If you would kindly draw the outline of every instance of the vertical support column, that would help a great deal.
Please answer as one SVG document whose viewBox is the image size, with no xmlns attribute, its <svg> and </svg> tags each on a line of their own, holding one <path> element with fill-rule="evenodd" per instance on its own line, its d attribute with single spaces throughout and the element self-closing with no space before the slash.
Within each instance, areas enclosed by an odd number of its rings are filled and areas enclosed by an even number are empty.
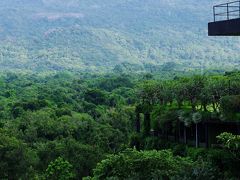
<svg viewBox="0 0 240 180">
<path fill-rule="evenodd" d="M 150 130 L 151 129 L 150 125 L 151 127 L 150 122 L 150 113 L 144 113 L 144 134 L 147 136 L 151 135 L 150 134 Z"/>
<path fill-rule="evenodd" d="M 205 147 L 208 148 L 209 146 L 209 131 L 208 133 L 209 129 L 207 121 L 205 124 Z"/>
<path fill-rule="evenodd" d="M 240 123 L 238 122 L 237 121 L 235 125 L 236 129 L 236 134 L 240 135 Z"/>
<path fill-rule="evenodd" d="M 229 20 L 229 4 L 227 2 L 227 20 Z"/>
<path fill-rule="evenodd" d="M 215 12 L 215 5 L 213 8 L 213 12 L 214 22 L 216 21 Z"/>
<path fill-rule="evenodd" d="M 240 0 L 239 3 L 239 17 L 237 18 L 240 18 Z"/>
<path fill-rule="evenodd" d="M 184 128 L 184 143 L 187 144 L 187 129 L 185 125 Z"/>
<path fill-rule="evenodd" d="M 136 114 L 136 132 L 139 133 L 140 133 L 140 127 L 141 129 L 140 120 L 140 114 L 138 111 Z"/>
<path fill-rule="evenodd" d="M 196 139 L 196 148 L 200 147 L 199 146 L 199 136 L 198 123 L 196 123 L 195 127 L 195 131 L 196 135 L 195 133 Z"/>
<path fill-rule="evenodd" d="M 178 122 L 178 142 L 180 142 L 181 136 L 181 124 L 179 120 Z"/>
</svg>

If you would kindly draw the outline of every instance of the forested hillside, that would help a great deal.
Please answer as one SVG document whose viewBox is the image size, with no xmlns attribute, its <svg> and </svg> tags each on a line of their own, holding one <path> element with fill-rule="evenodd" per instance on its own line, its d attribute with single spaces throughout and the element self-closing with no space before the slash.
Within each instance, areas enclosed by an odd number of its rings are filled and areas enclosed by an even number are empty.
<svg viewBox="0 0 240 180">
<path fill-rule="evenodd" d="M 240 59 L 238 38 L 211 38 L 207 36 L 207 23 L 212 20 L 212 5 L 219 2 L 204 0 L 200 1 L 192 0 L 1 0 L 0 5 L 0 180 L 146 180 L 150 179 L 171 180 L 197 180 L 240 179 Z"/>
<path fill-rule="evenodd" d="M 58 0 L 10 0 L 0 2 L 0 67 L 1 71 L 5 70 L 22 71 L 44 71 L 53 70 L 57 71 L 61 70 L 80 71 L 109 71 L 115 68 L 122 70 L 122 69 L 142 71 L 152 71 L 148 66 L 163 65 L 168 62 L 172 62 L 174 66 L 173 70 L 186 71 L 202 68 L 213 69 L 228 69 L 239 68 L 239 39 L 225 38 L 216 39 L 207 37 L 207 23 L 212 20 L 212 5 L 217 2 L 204 0 L 200 2 L 193 0 L 163 0 L 159 1 L 151 0 L 147 0 L 143 1 L 139 0 L 90 0 L 86 1 L 80 0 L 72 0 L 68 1 Z"/>
</svg>

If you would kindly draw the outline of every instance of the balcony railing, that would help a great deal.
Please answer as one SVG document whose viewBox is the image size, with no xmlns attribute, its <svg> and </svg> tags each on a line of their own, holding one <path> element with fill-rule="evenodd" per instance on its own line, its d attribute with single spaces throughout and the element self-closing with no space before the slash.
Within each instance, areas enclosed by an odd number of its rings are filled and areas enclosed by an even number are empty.
<svg viewBox="0 0 240 180">
<path fill-rule="evenodd" d="M 214 22 L 224 20 L 228 20 L 233 19 L 240 18 L 240 1 L 233 1 L 235 2 L 230 2 L 222 4 L 217 5 L 213 7 Z"/>
</svg>

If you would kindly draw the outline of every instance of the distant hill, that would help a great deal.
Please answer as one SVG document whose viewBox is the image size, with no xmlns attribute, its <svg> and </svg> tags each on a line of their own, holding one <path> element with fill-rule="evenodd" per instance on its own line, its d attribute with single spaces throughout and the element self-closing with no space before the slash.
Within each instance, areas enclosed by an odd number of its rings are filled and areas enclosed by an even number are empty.
<svg viewBox="0 0 240 180">
<path fill-rule="evenodd" d="M 179 70 L 183 70 L 204 68 L 217 69 L 233 69 L 240 68 L 239 38 L 211 38 L 207 36 L 207 23 L 212 20 L 212 5 L 220 2 L 204 0 L 200 1 L 192 0 L 163 0 L 159 1 L 153 0 L 81 0 L 2 0 L 0 4 L 0 70 L 27 71 L 69 70 L 72 71 L 108 71 L 114 69 L 118 69 L 126 64 L 136 67 L 130 69 L 146 70 L 145 67 L 154 66 L 162 66 L 163 67 L 171 65 Z"/>
</svg>

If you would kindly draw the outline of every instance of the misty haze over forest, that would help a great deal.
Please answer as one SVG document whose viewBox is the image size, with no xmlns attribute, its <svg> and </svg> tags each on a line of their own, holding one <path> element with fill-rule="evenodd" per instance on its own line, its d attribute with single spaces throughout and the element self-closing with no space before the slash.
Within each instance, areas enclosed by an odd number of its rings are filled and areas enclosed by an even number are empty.
<svg viewBox="0 0 240 180">
<path fill-rule="evenodd" d="M 239 64 L 240 56 L 238 52 L 239 48 L 239 42 L 238 38 L 207 38 L 207 22 L 212 21 L 212 11 L 211 7 L 214 1 L 203 0 L 199 2 L 195 0 L 163 0 L 159 1 L 153 0 L 68 0 L 5 0 L 0 2 L 0 69 L 5 70 L 39 72 L 51 70 L 90 71 L 96 72 L 105 71 L 120 70 L 124 69 L 138 71 L 153 71 L 155 65 L 165 67 L 166 63 L 174 70 L 183 71 L 193 70 L 201 68 L 210 69 L 239 69 Z"/>
</svg>

